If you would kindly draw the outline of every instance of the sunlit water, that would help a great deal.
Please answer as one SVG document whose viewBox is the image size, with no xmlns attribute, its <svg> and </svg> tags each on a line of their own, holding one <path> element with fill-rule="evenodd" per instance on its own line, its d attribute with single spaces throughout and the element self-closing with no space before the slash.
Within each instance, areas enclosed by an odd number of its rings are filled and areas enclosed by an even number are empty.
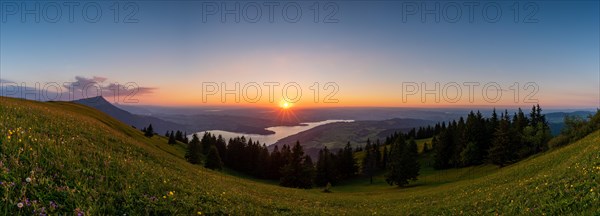
<svg viewBox="0 0 600 216">
<path fill-rule="evenodd" d="M 313 128 L 322 125 L 339 122 L 352 122 L 355 120 L 324 120 L 326 121 L 315 122 L 311 122 L 303 123 L 299 126 L 279 126 L 266 128 L 264 129 L 269 130 L 275 132 L 274 134 L 266 135 L 253 134 L 239 133 L 220 130 L 212 130 L 206 131 L 216 136 L 221 135 L 226 141 L 232 138 L 243 136 L 247 139 L 251 139 L 254 141 L 258 141 L 262 144 L 270 145 L 275 143 L 279 140 L 284 138 Z M 205 132 L 195 133 L 201 138 Z"/>
</svg>

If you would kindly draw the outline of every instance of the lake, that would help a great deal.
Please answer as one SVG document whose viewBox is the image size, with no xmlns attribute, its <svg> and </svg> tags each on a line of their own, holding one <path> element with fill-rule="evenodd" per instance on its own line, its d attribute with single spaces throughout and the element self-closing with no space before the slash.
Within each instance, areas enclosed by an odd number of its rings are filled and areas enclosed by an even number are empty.
<svg viewBox="0 0 600 216">
<path fill-rule="evenodd" d="M 332 123 L 341 122 L 352 122 L 355 120 L 326 120 L 324 121 L 300 123 L 303 125 L 295 126 L 279 126 L 264 128 L 267 130 L 275 132 L 274 134 L 264 135 L 255 134 L 239 133 L 220 130 L 212 130 L 206 131 L 216 136 L 221 135 L 227 141 L 231 138 L 239 137 L 243 136 L 247 139 L 251 138 L 254 141 L 260 141 L 261 144 L 266 144 L 267 146 L 275 143 L 279 140 L 286 137 L 308 130 L 318 126 Z M 204 131 L 196 133 L 200 139 L 201 139 L 205 132 Z"/>
</svg>

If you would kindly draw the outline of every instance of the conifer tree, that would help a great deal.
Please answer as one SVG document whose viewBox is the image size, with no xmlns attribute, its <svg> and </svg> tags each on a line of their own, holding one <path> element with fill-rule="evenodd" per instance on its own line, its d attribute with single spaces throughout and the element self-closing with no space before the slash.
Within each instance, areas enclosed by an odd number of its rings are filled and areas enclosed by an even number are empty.
<svg viewBox="0 0 600 216">
<path fill-rule="evenodd" d="M 201 161 L 201 154 L 202 150 L 201 143 L 197 135 L 195 134 L 194 134 L 186 150 L 186 154 L 185 157 L 187 161 L 193 164 L 199 164 Z"/>
<path fill-rule="evenodd" d="M 499 124 L 498 128 L 494 134 L 494 138 L 490 149 L 489 156 L 492 163 L 500 166 L 501 167 L 509 163 L 512 159 L 511 154 L 513 153 L 511 147 L 512 143 L 510 129 L 510 121 L 508 115 L 502 114 Z"/>
<path fill-rule="evenodd" d="M 302 169 L 301 175 L 300 182 L 298 187 L 307 189 L 312 188 L 313 182 L 314 177 L 315 179 L 315 168 L 313 163 L 311 157 L 305 155 L 303 158 Z"/>
<path fill-rule="evenodd" d="M 154 131 L 151 123 L 147 128 L 144 128 L 146 129 L 142 131 L 144 131 L 144 135 L 147 137 L 152 137 L 154 135 Z"/>
<path fill-rule="evenodd" d="M 347 143 L 343 150 L 338 153 L 337 157 L 339 161 L 339 166 L 338 164 L 339 170 L 340 178 L 345 179 L 352 177 L 358 172 L 358 166 L 356 160 L 355 160 L 352 148 L 349 141 Z"/>
<path fill-rule="evenodd" d="M 282 167 L 280 185 L 287 187 L 302 188 L 312 188 L 312 183 L 313 175 L 309 175 L 313 170 L 315 168 L 310 168 L 312 165 L 312 160 L 304 155 L 303 147 L 297 141 L 293 148 L 289 153 L 288 163 Z M 285 148 L 284 146 L 284 154 L 287 154 Z"/>
<path fill-rule="evenodd" d="M 367 143 L 367 147 L 365 149 L 365 155 L 362 162 L 362 173 L 370 179 L 370 184 L 374 183 L 373 182 L 373 175 L 374 175 L 377 168 L 376 155 L 375 157 L 376 152 L 374 150 L 374 146 L 370 145 L 370 143 Z"/>
<path fill-rule="evenodd" d="M 226 153 L 227 153 L 226 143 L 224 139 L 221 135 L 219 135 L 216 142 L 215 146 L 217 149 L 219 153 L 220 157 L 222 161 L 226 161 L 227 159 Z M 186 140 L 188 139 L 186 138 L 185 138 Z"/>
<path fill-rule="evenodd" d="M 176 140 L 174 135 L 172 131 L 171 131 L 170 135 L 168 136 L 169 140 L 168 138 L 168 144 L 172 144 L 170 145 L 176 144 Z"/>
<path fill-rule="evenodd" d="M 270 157 L 269 168 L 269 172 L 268 177 L 271 179 L 280 179 L 281 176 L 280 171 L 284 163 L 282 156 L 279 150 L 279 147 L 276 145 L 271 153 Z"/>
<path fill-rule="evenodd" d="M 409 181 L 413 181 L 416 180 L 419 174 L 420 166 L 417 159 L 418 155 L 416 143 L 412 138 L 407 145 L 406 141 L 401 137 L 392 145 L 394 145 L 390 153 L 390 160 L 388 172 L 385 176 L 387 184 L 394 185 L 403 186 L 409 183 Z"/>
<path fill-rule="evenodd" d="M 442 129 L 436 140 L 437 140 L 434 151 L 434 168 L 437 169 L 444 169 L 449 168 L 451 167 L 450 160 L 450 156 L 452 153 L 451 148 L 452 150 L 452 134 L 446 129 Z"/>
<path fill-rule="evenodd" d="M 338 170 L 337 170 L 333 155 L 326 146 L 319 151 L 318 160 L 316 166 L 316 174 L 314 182 L 318 186 L 324 186 L 328 183 L 335 184 L 338 182 Z"/>
<path fill-rule="evenodd" d="M 214 170 L 221 170 L 223 166 L 219 153 L 217 149 L 214 145 L 212 145 L 206 157 L 205 167 Z"/>
</svg>

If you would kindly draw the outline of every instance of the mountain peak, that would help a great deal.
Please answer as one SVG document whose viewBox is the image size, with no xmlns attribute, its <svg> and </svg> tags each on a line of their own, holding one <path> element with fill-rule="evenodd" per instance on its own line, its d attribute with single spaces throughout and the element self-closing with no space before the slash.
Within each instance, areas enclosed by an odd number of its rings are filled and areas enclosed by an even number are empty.
<svg viewBox="0 0 600 216">
<path fill-rule="evenodd" d="M 97 97 L 91 97 L 77 100 L 71 101 L 73 102 L 87 105 L 92 104 L 110 104 L 104 97 L 100 96 L 95 96 Z"/>
</svg>

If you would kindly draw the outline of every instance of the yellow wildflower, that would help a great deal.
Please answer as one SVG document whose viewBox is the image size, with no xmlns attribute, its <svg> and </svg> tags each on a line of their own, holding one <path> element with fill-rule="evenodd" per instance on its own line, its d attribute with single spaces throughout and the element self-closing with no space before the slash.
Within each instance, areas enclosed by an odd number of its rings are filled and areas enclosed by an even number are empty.
<svg viewBox="0 0 600 216">
<path fill-rule="evenodd" d="M 198 210 L 197 215 L 202 215 L 202 213 L 203 212 L 199 211 Z"/>
</svg>

